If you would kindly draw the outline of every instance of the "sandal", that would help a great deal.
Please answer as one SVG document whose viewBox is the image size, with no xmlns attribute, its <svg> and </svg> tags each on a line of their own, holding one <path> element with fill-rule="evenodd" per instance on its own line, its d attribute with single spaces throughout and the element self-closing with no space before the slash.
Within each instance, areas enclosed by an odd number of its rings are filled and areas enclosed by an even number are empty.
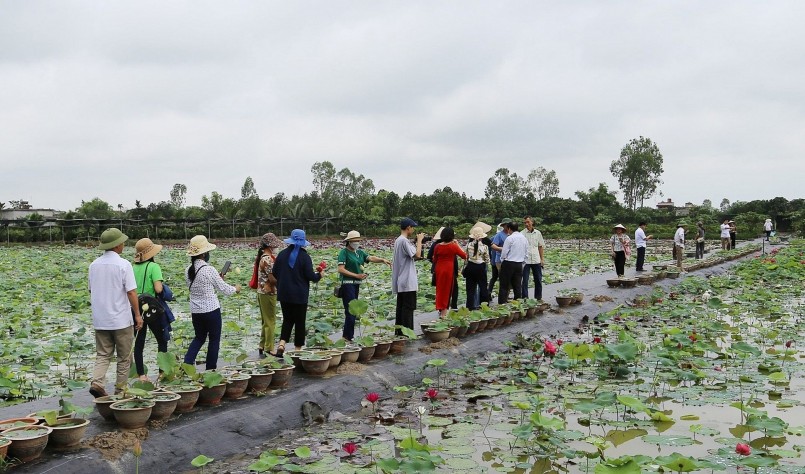
<svg viewBox="0 0 805 474">
<path fill-rule="evenodd" d="M 279 358 L 282 358 L 284 354 L 285 346 L 285 344 L 279 344 L 276 350 L 276 352 L 275 356 Z"/>
</svg>

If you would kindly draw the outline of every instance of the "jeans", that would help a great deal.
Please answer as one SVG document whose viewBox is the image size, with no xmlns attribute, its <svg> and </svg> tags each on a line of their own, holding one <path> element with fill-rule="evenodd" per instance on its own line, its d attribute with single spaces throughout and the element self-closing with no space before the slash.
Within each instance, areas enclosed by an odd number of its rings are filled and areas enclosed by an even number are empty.
<svg viewBox="0 0 805 474">
<path fill-rule="evenodd" d="M 261 315 L 261 333 L 258 348 L 270 353 L 274 351 L 274 341 L 276 321 L 276 312 L 277 296 L 261 293 L 257 293 L 257 297 Z"/>
<path fill-rule="evenodd" d="M 417 296 L 417 291 L 410 291 L 408 292 L 397 292 L 396 309 L 396 313 L 395 324 L 413 330 L 414 326 L 414 312 L 416 308 Z M 394 334 L 402 335 L 401 331 L 397 329 Z"/>
<path fill-rule="evenodd" d="M 209 343 L 207 351 L 206 364 L 206 370 L 216 369 L 219 353 L 222 324 L 221 309 L 217 309 L 206 313 L 192 313 L 192 322 L 195 333 L 195 337 L 191 342 L 184 358 L 184 362 L 191 365 L 195 365 L 196 356 L 209 335 Z"/>
<path fill-rule="evenodd" d="M 540 300 L 542 299 L 542 268 L 541 264 L 526 264 L 523 266 L 522 287 L 522 299 L 529 299 L 528 290 L 530 274 L 533 274 L 535 282 L 534 298 Z"/>
<path fill-rule="evenodd" d="M 158 345 L 158 352 L 167 352 L 167 340 L 165 340 L 163 323 L 167 321 L 162 321 L 156 318 L 153 318 L 143 326 L 137 334 L 134 345 L 134 360 L 138 376 L 146 374 L 143 359 L 143 352 L 148 329 L 153 333 Z"/>
<path fill-rule="evenodd" d="M 510 289 L 513 289 L 514 293 L 514 299 L 519 299 L 522 294 L 523 262 L 503 261 L 499 272 L 500 278 L 500 290 L 498 296 L 498 303 L 501 304 L 508 302 L 508 294 Z"/>
<path fill-rule="evenodd" d="M 701 242 L 696 242 L 696 259 L 703 259 L 705 244 L 704 240 Z"/>
<path fill-rule="evenodd" d="M 471 310 L 480 308 L 480 303 L 491 301 L 487 287 L 486 270 L 486 264 L 482 263 L 476 263 L 468 262 L 466 265 L 466 288 L 467 298 L 466 307 Z"/>
<path fill-rule="evenodd" d="M 299 304 L 284 302 L 280 302 L 283 314 L 283 319 L 280 338 L 283 341 L 289 341 L 292 329 L 294 333 L 294 345 L 298 348 L 304 347 L 306 335 L 306 318 L 307 304 Z"/>
<path fill-rule="evenodd" d="M 127 384 L 130 367 L 131 359 L 130 355 L 134 336 L 133 327 L 130 326 L 126 328 L 115 330 L 95 330 L 96 348 L 96 357 L 93 371 L 92 384 L 97 386 L 104 387 L 106 383 L 106 373 L 109 367 L 113 352 L 117 357 L 116 380 L 115 387 L 121 387 Z"/>
<path fill-rule="evenodd" d="M 636 268 L 637 271 L 642 271 L 644 270 L 644 266 L 646 249 L 645 247 L 637 247 L 637 251 Z"/>
<path fill-rule="evenodd" d="M 341 287 L 341 296 L 344 308 L 345 320 L 342 333 L 342 337 L 348 341 L 352 341 L 354 337 L 354 333 L 356 317 L 349 312 L 349 302 L 358 298 L 360 285 L 356 284 L 343 284 Z"/>
</svg>

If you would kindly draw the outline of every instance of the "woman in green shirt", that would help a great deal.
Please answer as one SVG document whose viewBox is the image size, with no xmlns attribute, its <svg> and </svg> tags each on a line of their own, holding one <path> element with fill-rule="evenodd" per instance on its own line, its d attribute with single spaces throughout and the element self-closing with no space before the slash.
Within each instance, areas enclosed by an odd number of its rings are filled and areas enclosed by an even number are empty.
<svg viewBox="0 0 805 474">
<path fill-rule="evenodd" d="M 344 239 L 345 247 L 338 253 L 338 271 L 340 278 L 341 290 L 340 295 L 342 299 L 345 312 L 345 321 L 342 336 L 346 341 L 352 341 L 354 336 L 355 318 L 349 311 L 349 302 L 358 298 L 360 284 L 367 276 L 362 266 L 367 262 L 391 264 L 389 260 L 369 255 L 359 248 L 362 238 L 359 232 L 351 230 Z"/>
<path fill-rule="evenodd" d="M 133 269 L 137 286 L 137 293 L 150 295 L 155 297 L 163 291 L 163 278 L 160 266 L 154 262 L 154 258 L 164 246 L 153 243 L 149 238 L 143 238 L 136 243 Z M 134 348 L 134 357 L 137 373 L 141 381 L 148 381 L 143 360 L 143 353 L 147 331 L 146 326 L 151 330 L 157 341 L 159 352 L 167 352 L 167 340 L 164 333 L 163 321 L 157 318 L 145 322 L 145 326 L 137 332 Z"/>
</svg>

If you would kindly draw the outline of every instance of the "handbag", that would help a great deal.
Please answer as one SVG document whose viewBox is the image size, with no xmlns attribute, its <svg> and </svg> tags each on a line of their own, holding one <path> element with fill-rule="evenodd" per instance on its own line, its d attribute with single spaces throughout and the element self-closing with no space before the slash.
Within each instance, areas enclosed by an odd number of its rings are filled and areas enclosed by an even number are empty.
<svg viewBox="0 0 805 474">
<path fill-rule="evenodd" d="M 250 282 L 249 280 L 248 286 L 252 289 L 257 289 L 258 287 L 258 263 L 255 263 L 253 268 L 253 272 Z"/>
<path fill-rule="evenodd" d="M 152 322 L 165 315 L 163 306 L 157 298 L 146 293 L 138 294 L 138 302 L 140 313 L 144 321 L 148 323 Z M 151 262 L 147 262 L 145 268 L 141 288 L 145 289 L 145 279 L 147 276 L 147 269 Z"/>
</svg>

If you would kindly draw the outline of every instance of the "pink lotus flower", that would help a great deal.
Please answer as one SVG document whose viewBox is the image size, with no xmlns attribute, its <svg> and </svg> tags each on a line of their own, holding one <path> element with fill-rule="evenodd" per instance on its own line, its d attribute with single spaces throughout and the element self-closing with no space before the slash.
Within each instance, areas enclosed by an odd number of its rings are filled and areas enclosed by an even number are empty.
<svg viewBox="0 0 805 474">
<path fill-rule="evenodd" d="M 557 351 L 557 348 L 551 341 L 547 340 L 545 341 L 544 342 L 544 348 L 543 353 L 548 357 L 554 357 Z"/>
<path fill-rule="evenodd" d="M 379 399 L 379 394 L 375 392 L 370 392 L 365 396 L 366 400 L 373 404 L 377 402 Z"/>
<path fill-rule="evenodd" d="M 429 388 L 425 393 L 426 397 L 432 401 L 437 398 L 438 394 L 437 390 L 433 388 Z"/>
<path fill-rule="evenodd" d="M 738 454 L 743 456 L 747 456 L 751 454 L 751 447 L 747 444 L 741 443 L 736 444 L 735 452 Z"/>
<path fill-rule="evenodd" d="M 352 442 L 348 442 L 343 445 L 343 448 L 346 453 L 350 456 L 354 454 L 357 450 L 358 448 L 357 444 Z"/>
</svg>

